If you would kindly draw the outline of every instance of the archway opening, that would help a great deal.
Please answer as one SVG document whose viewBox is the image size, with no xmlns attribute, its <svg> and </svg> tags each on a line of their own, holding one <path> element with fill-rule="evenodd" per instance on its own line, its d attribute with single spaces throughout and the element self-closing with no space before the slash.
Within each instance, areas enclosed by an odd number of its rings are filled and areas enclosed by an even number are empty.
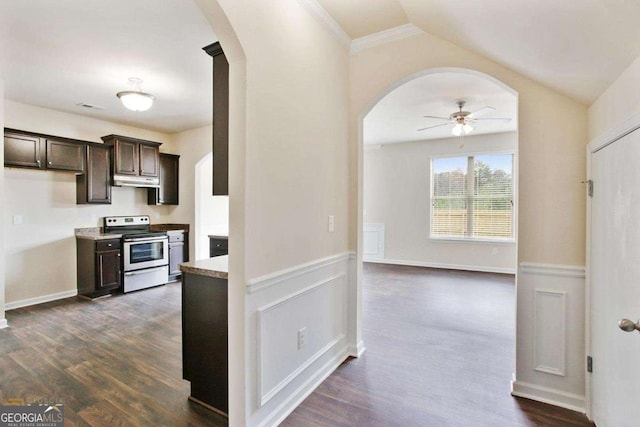
<svg viewBox="0 0 640 427">
<path fill-rule="evenodd" d="M 359 117 L 358 151 L 357 270 L 358 342 L 366 344 L 369 349 L 395 346 L 382 346 L 369 331 L 377 329 L 371 295 L 394 298 L 404 292 L 412 292 L 402 304 L 405 328 L 400 335 L 412 335 L 408 351 L 423 353 L 422 359 L 410 359 L 426 368 L 423 373 L 429 375 L 427 363 L 444 366 L 453 357 L 445 349 L 449 344 L 463 353 L 491 355 L 498 342 L 509 348 L 496 357 L 504 364 L 499 398 L 510 399 L 509 386 L 515 362 L 515 275 L 517 270 L 518 108 L 518 93 L 490 76 L 472 70 L 453 68 L 435 68 L 409 76 L 383 91 Z M 491 338 L 483 342 L 455 338 L 455 325 L 451 325 L 451 334 L 437 335 L 448 327 L 447 322 L 464 321 L 470 317 L 476 319 Z M 430 351 L 429 342 L 435 338 L 444 347 Z M 417 277 L 415 289 L 407 285 Z M 452 384 L 447 379 L 437 383 Z M 369 296 L 364 300 L 365 287 Z M 412 372 L 422 372 L 412 366 Z M 373 304 L 384 305 L 384 300 Z M 502 331 L 495 329 L 501 323 Z"/>
</svg>

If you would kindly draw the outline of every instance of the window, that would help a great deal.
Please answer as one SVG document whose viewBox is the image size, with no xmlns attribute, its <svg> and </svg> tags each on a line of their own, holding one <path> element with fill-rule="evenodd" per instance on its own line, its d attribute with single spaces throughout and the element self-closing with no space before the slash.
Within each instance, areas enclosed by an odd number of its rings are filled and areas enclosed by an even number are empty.
<svg viewBox="0 0 640 427">
<path fill-rule="evenodd" d="M 456 157 L 444 157 L 432 159 L 432 193 L 431 237 L 439 238 L 485 239 L 490 240 L 513 240 L 513 154 L 508 154 Z"/>
</svg>

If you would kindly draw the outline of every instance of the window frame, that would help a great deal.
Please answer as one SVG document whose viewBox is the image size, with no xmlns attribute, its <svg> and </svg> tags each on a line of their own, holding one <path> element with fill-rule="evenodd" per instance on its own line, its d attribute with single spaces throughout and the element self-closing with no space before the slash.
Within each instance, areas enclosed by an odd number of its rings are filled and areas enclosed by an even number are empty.
<svg viewBox="0 0 640 427">
<path fill-rule="evenodd" d="M 487 151 L 441 154 L 431 155 L 429 159 L 430 172 L 429 177 L 429 197 L 428 201 L 429 207 L 429 222 L 428 226 L 429 232 L 429 240 L 437 242 L 460 243 L 469 243 L 508 244 L 512 244 L 516 242 L 517 238 L 517 175 L 518 153 L 514 150 L 502 150 L 485 152 Z M 506 155 L 512 155 L 512 220 L 511 218 L 512 229 L 511 238 L 480 237 L 462 236 L 442 236 L 433 234 L 433 228 L 434 208 L 433 204 L 434 192 L 434 160 L 446 158 L 465 158 L 474 157 L 474 166 L 475 164 L 475 157 L 482 156 L 494 156 Z"/>
</svg>

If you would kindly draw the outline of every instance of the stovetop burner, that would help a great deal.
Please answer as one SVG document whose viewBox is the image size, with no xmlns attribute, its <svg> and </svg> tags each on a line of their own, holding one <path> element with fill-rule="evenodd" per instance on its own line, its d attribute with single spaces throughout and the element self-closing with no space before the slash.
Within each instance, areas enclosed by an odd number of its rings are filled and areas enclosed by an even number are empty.
<svg viewBox="0 0 640 427">
<path fill-rule="evenodd" d="M 166 236 L 166 231 L 151 231 L 150 226 L 150 217 L 145 215 L 140 215 L 136 216 L 128 216 L 104 217 L 103 222 L 104 226 L 103 228 L 105 233 L 112 234 L 121 234 L 125 238 L 144 238 L 151 237 Z"/>
</svg>

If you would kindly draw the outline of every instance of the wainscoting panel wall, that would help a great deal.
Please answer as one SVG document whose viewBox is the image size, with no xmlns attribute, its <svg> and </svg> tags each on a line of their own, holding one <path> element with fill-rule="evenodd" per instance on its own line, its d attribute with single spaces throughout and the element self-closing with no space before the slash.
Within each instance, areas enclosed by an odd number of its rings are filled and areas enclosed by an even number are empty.
<svg viewBox="0 0 640 427">
<path fill-rule="evenodd" d="M 348 357 L 350 349 L 358 347 L 354 337 L 348 332 L 356 329 L 347 323 L 356 317 L 348 316 L 348 308 L 354 305 L 348 300 L 353 293 L 349 291 L 351 273 L 355 262 L 353 254 L 346 253 L 322 259 L 252 280 L 248 284 L 247 300 L 249 364 L 248 386 L 251 390 L 251 412 L 248 416 L 248 426 L 275 425 L 283 419 L 310 393 Z"/>
<path fill-rule="evenodd" d="M 585 267 L 526 263 L 520 263 L 517 279 L 517 345 L 516 370 L 512 384 L 512 394 L 556 405 L 581 412 L 585 412 L 585 387 L 586 359 L 584 339 L 585 335 Z"/>
<path fill-rule="evenodd" d="M 534 330 L 533 334 L 534 342 L 534 370 L 560 376 L 565 376 L 566 352 L 566 292 L 552 291 L 536 289 L 534 300 Z"/>
<path fill-rule="evenodd" d="M 385 223 L 368 223 L 363 225 L 363 261 L 382 260 L 385 258 Z"/>
</svg>

